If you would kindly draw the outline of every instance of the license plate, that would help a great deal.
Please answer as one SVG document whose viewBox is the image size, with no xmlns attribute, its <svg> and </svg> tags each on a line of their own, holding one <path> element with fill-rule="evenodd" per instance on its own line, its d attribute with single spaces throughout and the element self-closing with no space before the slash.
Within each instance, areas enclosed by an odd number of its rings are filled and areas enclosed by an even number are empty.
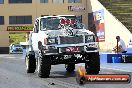
<svg viewBox="0 0 132 88">
<path fill-rule="evenodd" d="M 66 52 L 79 52 L 80 47 L 67 47 L 66 50 Z"/>
</svg>

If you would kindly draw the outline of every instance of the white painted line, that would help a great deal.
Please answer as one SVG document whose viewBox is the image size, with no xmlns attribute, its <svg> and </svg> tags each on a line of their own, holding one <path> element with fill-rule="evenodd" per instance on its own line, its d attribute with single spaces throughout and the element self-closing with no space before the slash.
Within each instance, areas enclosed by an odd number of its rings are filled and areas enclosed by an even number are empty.
<svg viewBox="0 0 132 88">
<path fill-rule="evenodd" d="M 100 67 L 103 69 L 114 70 L 126 72 L 132 72 L 132 70 L 127 70 L 129 69 L 126 70 L 122 68 L 123 69 L 115 68 L 111 68 L 107 67 L 109 68 L 105 67 Z"/>
<path fill-rule="evenodd" d="M 120 71 L 127 72 L 132 72 L 132 70 L 124 69 L 126 68 L 122 68 L 118 69 L 120 68 L 116 68 L 112 67 L 114 68 L 106 67 L 101 67 L 101 69 L 105 69 L 112 70 Z M 76 66 L 85 66 L 85 64 L 76 64 Z"/>
</svg>

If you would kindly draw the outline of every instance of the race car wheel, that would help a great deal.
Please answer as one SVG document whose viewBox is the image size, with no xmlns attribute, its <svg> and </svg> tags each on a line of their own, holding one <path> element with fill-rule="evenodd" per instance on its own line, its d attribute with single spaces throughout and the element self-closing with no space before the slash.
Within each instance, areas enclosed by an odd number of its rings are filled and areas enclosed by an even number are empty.
<svg viewBox="0 0 132 88">
<path fill-rule="evenodd" d="M 67 64 L 65 64 L 65 69 L 66 67 L 67 72 L 73 72 L 75 69 L 75 64 L 71 63 Z"/>
<path fill-rule="evenodd" d="M 36 62 L 35 55 L 31 54 L 31 52 L 28 54 L 27 54 L 25 58 L 26 68 L 27 73 L 34 73 L 36 68 Z"/>
<path fill-rule="evenodd" d="M 50 74 L 51 66 L 51 60 L 50 56 L 47 56 L 40 54 L 37 61 L 37 68 L 38 76 L 41 78 L 48 78 Z"/>
<path fill-rule="evenodd" d="M 89 54 L 90 55 L 86 58 L 90 58 L 89 62 L 86 62 L 85 65 L 86 73 L 89 74 L 99 74 L 100 68 L 100 62 L 99 53 L 93 53 Z"/>
</svg>

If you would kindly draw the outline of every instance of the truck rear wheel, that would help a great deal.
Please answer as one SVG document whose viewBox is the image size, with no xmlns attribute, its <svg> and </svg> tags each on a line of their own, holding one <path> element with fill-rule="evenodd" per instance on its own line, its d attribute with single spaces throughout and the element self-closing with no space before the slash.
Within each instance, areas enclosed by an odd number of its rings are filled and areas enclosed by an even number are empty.
<svg viewBox="0 0 132 88">
<path fill-rule="evenodd" d="M 99 53 L 98 52 L 96 53 L 91 53 L 89 57 L 86 57 L 90 59 L 88 63 L 87 61 L 85 64 L 86 73 L 89 74 L 99 74 L 100 68 L 100 62 Z"/>
<path fill-rule="evenodd" d="M 25 58 L 26 68 L 27 73 L 34 73 L 36 68 L 36 62 L 35 55 L 33 55 L 30 51 L 26 56 Z"/>
<path fill-rule="evenodd" d="M 66 67 L 67 72 L 73 72 L 75 69 L 75 64 L 71 63 L 67 64 L 65 64 L 65 69 Z"/>
<path fill-rule="evenodd" d="M 51 61 L 50 56 L 40 55 L 39 56 L 38 61 L 36 62 L 38 62 L 37 66 L 38 70 L 38 76 L 41 78 L 45 78 L 49 77 L 51 68 Z"/>
</svg>

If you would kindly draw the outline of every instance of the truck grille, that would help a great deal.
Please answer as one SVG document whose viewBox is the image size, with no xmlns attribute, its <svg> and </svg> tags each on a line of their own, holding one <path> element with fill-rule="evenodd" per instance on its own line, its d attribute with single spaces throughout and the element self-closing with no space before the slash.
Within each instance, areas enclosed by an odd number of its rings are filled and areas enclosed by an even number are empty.
<svg viewBox="0 0 132 88">
<path fill-rule="evenodd" d="M 60 44 L 74 44 L 83 43 L 83 36 L 81 35 L 79 36 L 69 36 L 71 37 L 67 36 L 60 36 Z"/>
</svg>

